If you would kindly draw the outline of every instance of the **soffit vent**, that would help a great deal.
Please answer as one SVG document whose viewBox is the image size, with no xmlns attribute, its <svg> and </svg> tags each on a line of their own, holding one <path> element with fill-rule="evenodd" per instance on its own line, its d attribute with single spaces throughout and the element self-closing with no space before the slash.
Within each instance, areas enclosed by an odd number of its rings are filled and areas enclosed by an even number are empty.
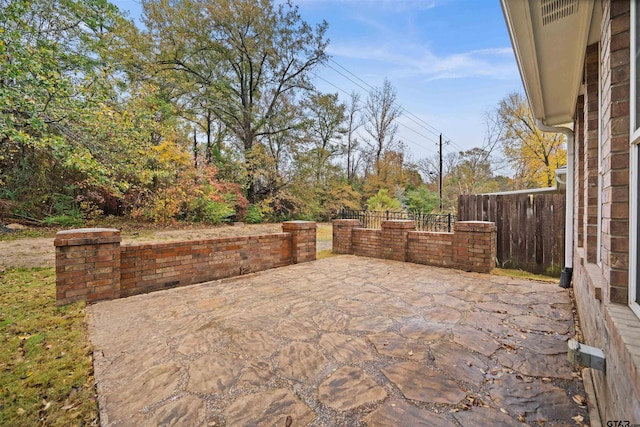
<svg viewBox="0 0 640 427">
<path fill-rule="evenodd" d="M 541 0 L 541 12 L 543 25 L 547 25 L 574 14 L 578 11 L 578 0 Z"/>
</svg>

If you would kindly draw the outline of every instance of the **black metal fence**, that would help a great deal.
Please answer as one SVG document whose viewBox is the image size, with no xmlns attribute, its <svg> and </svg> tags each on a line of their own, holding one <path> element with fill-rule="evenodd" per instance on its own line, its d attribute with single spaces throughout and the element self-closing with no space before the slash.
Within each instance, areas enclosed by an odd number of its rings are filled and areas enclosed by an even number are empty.
<svg viewBox="0 0 640 427">
<path fill-rule="evenodd" d="M 413 220 L 416 225 L 416 230 L 421 231 L 444 232 L 452 232 L 456 217 L 451 214 L 420 214 L 403 211 L 379 211 L 357 210 L 341 210 L 338 215 L 342 219 L 356 219 L 360 220 L 365 228 L 380 229 L 382 220 Z"/>
</svg>

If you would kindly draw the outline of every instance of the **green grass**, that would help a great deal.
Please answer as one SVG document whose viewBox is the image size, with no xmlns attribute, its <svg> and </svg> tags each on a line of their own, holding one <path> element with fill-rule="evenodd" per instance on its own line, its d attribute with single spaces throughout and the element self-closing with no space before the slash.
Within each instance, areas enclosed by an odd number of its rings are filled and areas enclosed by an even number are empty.
<svg viewBox="0 0 640 427">
<path fill-rule="evenodd" d="M 558 278 L 555 278 L 550 276 L 535 274 L 521 270 L 511 269 L 506 269 L 496 268 L 491 271 L 492 274 L 503 276 L 522 278 L 553 282 L 558 282 Z"/>
<path fill-rule="evenodd" d="M 84 323 L 85 309 L 84 302 L 59 307 L 55 307 L 55 270 L 50 268 L 0 270 L 0 426 L 51 426 L 98 425 L 98 410 L 92 370 L 92 353 Z"/>
</svg>

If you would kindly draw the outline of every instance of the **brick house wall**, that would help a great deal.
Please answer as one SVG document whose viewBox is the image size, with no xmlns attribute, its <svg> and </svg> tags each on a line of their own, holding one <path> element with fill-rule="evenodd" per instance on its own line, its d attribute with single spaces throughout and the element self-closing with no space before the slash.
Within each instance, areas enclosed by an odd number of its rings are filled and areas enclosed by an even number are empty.
<svg viewBox="0 0 640 427">
<path fill-rule="evenodd" d="M 122 297 L 245 274 L 297 263 L 316 260 L 316 223 L 303 221 L 283 222 L 283 233 L 154 244 L 131 244 L 121 245 L 120 231 L 115 229 L 82 229 L 57 232 L 54 242 L 56 250 L 56 301 L 59 305 L 81 300 L 91 302 Z"/>
<path fill-rule="evenodd" d="M 630 40 L 630 2 L 605 0 L 595 5 L 602 8 L 601 41 L 587 47 L 584 68 L 584 99 L 577 99 L 575 123 L 577 158 L 574 178 L 577 192 L 583 199 L 575 205 L 574 226 L 581 226 L 583 232 L 574 236 L 574 294 L 585 344 L 604 349 L 606 360 L 605 372 L 586 370 L 593 380 L 601 421 L 628 420 L 632 423 L 640 423 L 640 319 L 628 308 L 629 228 L 629 162 Z M 598 191 L 601 195 L 601 257 L 597 259 Z M 600 146 L 602 163 L 598 162 L 598 142 Z M 601 173 L 601 189 L 598 188 L 598 173 Z M 598 88 L 602 96 L 598 100 Z"/>
<path fill-rule="evenodd" d="M 453 233 L 417 232 L 413 221 L 400 220 L 382 221 L 381 230 L 364 229 L 358 220 L 349 220 L 338 219 L 331 221 L 334 228 L 333 252 L 339 251 L 360 256 L 396 260 L 443 267 L 448 267 L 477 272 L 489 272 L 495 267 L 496 247 L 496 226 L 493 222 L 471 221 L 462 221 L 456 222 Z"/>
</svg>

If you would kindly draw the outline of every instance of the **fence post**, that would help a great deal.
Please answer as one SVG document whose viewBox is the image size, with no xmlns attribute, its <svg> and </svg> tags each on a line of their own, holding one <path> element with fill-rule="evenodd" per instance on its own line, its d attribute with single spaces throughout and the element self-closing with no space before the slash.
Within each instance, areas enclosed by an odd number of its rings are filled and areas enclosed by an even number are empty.
<svg viewBox="0 0 640 427">
<path fill-rule="evenodd" d="M 451 216 L 450 212 L 447 216 L 448 224 L 448 232 L 451 232 Z"/>
<path fill-rule="evenodd" d="M 389 220 L 389 212 L 387 209 L 386 214 L 386 220 Z"/>
</svg>

